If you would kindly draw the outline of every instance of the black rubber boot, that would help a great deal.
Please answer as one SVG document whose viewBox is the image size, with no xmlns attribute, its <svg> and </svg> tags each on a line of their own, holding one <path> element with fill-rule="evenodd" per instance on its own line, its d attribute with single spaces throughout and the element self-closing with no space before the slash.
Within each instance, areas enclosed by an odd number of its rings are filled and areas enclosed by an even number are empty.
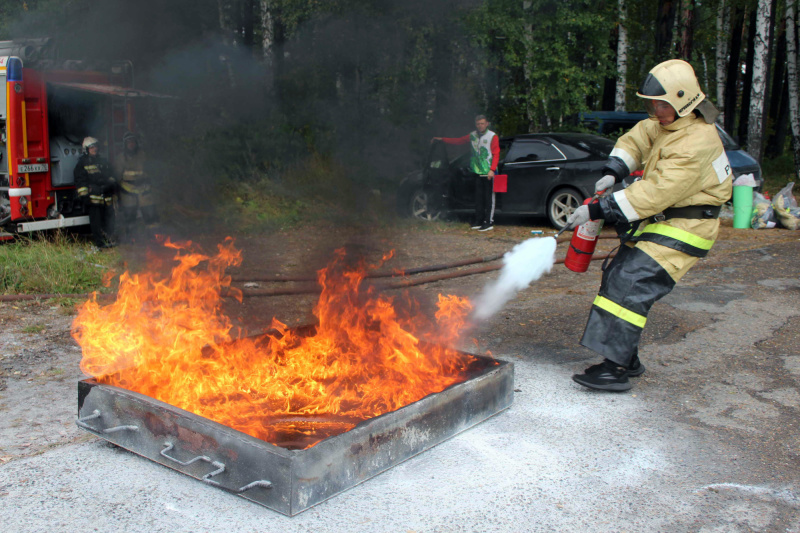
<svg viewBox="0 0 800 533">
<path fill-rule="evenodd" d="M 632 359 L 628 366 L 628 377 L 637 377 L 641 375 L 645 372 L 645 367 L 640 361 L 637 354 L 635 354 Z"/>
<path fill-rule="evenodd" d="M 602 363 L 591 366 L 585 370 L 583 374 L 576 374 L 572 376 L 573 381 L 581 385 L 592 389 L 605 391 L 620 392 L 630 390 L 632 386 L 628 378 L 628 370 L 606 359 Z"/>
</svg>

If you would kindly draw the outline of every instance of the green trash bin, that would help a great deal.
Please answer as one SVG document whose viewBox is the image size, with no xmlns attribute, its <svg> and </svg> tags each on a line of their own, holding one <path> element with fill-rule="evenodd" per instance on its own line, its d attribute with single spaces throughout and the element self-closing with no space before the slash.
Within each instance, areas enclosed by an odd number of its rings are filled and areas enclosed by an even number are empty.
<svg viewBox="0 0 800 533">
<path fill-rule="evenodd" d="M 733 204 L 734 210 L 733 227 L 737 229 L 750 229 L 753 210 L 753 186 L 740 185 L 738 186 L 733 186 Z"/>
</svg>

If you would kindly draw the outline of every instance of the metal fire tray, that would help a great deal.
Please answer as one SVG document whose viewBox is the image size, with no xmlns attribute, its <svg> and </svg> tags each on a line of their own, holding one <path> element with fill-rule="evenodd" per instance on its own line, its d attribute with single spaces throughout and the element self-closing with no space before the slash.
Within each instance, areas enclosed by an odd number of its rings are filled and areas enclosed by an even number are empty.
<svg viewBox="0 0 800 533">
<path fill-rule="evenodd" d="M 311 448 L 300 450 L 289 450 L 250 436 L 223 425 L 143 395 L 88 379 L 78 382 L 78 426 L 121 447 L 214 486 L 289 516 L 293 516 L 346 490 L 440 443 L 509 407 L 513 400 L 513 364 L 499 360 L 493 365 L 487 359 L 487 366 L 466 380 L 400 409 L 360 423 L 349 431 L 323 440 Z"/>
</svg>

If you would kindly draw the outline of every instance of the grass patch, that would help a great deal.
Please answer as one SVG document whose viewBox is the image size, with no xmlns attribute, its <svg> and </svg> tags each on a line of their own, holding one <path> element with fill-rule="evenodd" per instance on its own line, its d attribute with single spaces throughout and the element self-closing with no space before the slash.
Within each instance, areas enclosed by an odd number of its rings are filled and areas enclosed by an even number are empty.
<svg viewBox="0 0 800 533">
<path fill-rule="evenodd" d="M 282 194 L 271 180 L 263 179 L 256 182 L 237 182 L 228 184 L 224 189 L 220 212 L 220 216 L 226 226 L 235 228 L 245 233 L 257 231 L 272 230 L 284 227 L 290 227 L 304 220 L 309 213 L 308 206 L 303 200 L 292 198 Z"/>
<path fill-rule="evenodd" d="M 368 220 L 372 223 L 380 223 L 392 210 L 387 209 L 379 193 L 373 190 L 365 180 L 360 180 L 354 171 L 349 171 L 329 158 L 313 154 L 307 159 L 283 170 L 278 174 L 245 181 L 233 180 L 220 186 L 220 201 L 217 213 L 225 225 L 243 233 L 259 232 L 289 228 L 308 223 L 321 222 L 340 224 L 359 223 Z"/>
<path fill-rule="evenodd" d="M 772 196 L 790 182 L 797 180 L 794 169 L 794 163 L 793 156 L 789 150 L 784 155 L 772 159 L 765 158 L 762 163 L 762 172 L 764 179 L 764 183 L 763 190 L 767 192 Z"/>
<path fill-rule="evenodd" d="M 42 332 L 46 330 L 46 326 L 39 324 L 37 325 L 32 325 L 24 327 L 21 331 L 24 333 L 29 334 L 37 334 Z"/>
<path fill-rule="evenodd" d="M 0 245 L 0 291 L 4 294 L 67 294 L 91 292 L 101 289 L 103 276 L 120 262 L 116 251 L 110 250 L 99 252 L 90 245 L 78 241 L 74 238 L 61 233 L 26 238 Z"/>
</svg>

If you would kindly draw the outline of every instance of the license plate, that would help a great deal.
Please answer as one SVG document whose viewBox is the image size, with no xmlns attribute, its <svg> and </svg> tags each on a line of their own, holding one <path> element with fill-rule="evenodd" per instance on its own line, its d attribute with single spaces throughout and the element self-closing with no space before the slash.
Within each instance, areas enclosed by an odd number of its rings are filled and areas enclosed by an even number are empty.
<svg viewBox="0 0 800 533">
<path fill-rule="evenodd" d="M 50 165 L 46 164 L 22 164 L 18 165 L 18 174 L 30 173 L 47 172 Z"/>
</svg>

